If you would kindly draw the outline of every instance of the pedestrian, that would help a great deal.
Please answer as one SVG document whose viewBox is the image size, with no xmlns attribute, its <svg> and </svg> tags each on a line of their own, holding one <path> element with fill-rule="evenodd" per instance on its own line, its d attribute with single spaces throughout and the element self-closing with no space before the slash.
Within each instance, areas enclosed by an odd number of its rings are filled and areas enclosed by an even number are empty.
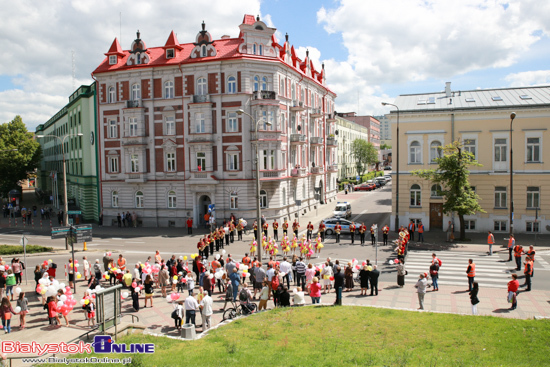
<svg viewBox="0 0 550 367">
<path fill-rule="evenodd" d="M 240 281 L 240 277 L 238 273 L 238 269 L 236 268 L 237 267 L 233 268 L 233 273 L 230 274 L 229 277 L 231 281 L 233 289 L 233 300 L 236 300 L 237 298 L 237 294 L 239 289 Z"/>
<path fill-rule="evenodd" d="M 454 224 L 450 221 L 449 220 L 447 229 L 446 234 L 447 237 L 446 242 L 453 242 L 454 238 Z"/>
<path fill-rule="evenodd" d="M 233 287 L 229 278 L 228 276 L 225 280 L 226 285 L 225 286 L 225 291 L 224 304 L 223 308 L 220 309 L 220 311 L 225 311 L 225 309 L 227 305 L 227 303 L 231 303 L 231 305 L 234 301 L 233 296 Z"/>
<path fill-rule="evenodd" d="M 175 327 L 177 330 L 181 330 L 182 321 L 184 313 L 183 301 L 179 301 L 179 302 L 173 304 L 174 311 L 172 312 L 171 316 L 174 320 Z"/>
<path fill-rule="evenodd" d="M 35 285 L 35 289 L 37 288 L 39 284 L 39 280 L 42 278 L 43 274 L 41 270 L 40 265 L 36 265 L 34 272 Z M 3 296 L 3 288 L 0 284 L 0 300 Z M 3 272 L 0 272 L 0 277 L 4 278 L 3 277 Z M 39 293 L 35 291 L 37 295 Z M 5 285 L 5 280 L 4 283 Z"/>
<path fill-rule="evenodd" d="M 437 291 L 439 290 L 438 285 L 438 278 L 439 264 L 437 261 L 433 261 L 431 265 L 429 271 L 430 269 L 430 276 L 432 280 L 432 287 L 433 287 L 432 291 Z"/>
<path fill-rule="evenodd" d="M 331 288 L 332 282 L 331 278 L 333 274 L 333 269 L 328 260 L 325 263 L 325 267 L 323 268 L 321 272 L 321 276 L 323 281 L 324 291 L 323 293 L 329 293 Z"/>
<path fill-rule="evenodd" d="M 424 274 L 420 274 L 419 279 L 414 287 L 417 288 L 418 299 L 419 301 L 419 309 L 423 310 L 424 308 L 424 298 L 426 293 L 426 289 L 428 284 L 427 282 L 426 275 Z"/>
<path fill-rule="evenodd" d="M 258 306 L 258 310 L 266 310 L 267 304 L 268 301 L 270 296 L 269 292 L 269 288 L 267 280 L 263 280 L 263 286 L 260 292 L 260 301 Z"/>
<path fill-rule="evenodd" d="M 340 239 L 341 227 L 339 220 L 335 225 L 334 230 L 336 234 L 336 243 L 340 243 Z"/>
<path fill-rule="evenodd" d="M 475 276 L 475 265 L 472 259 L 468 259 L 469 263 L 466 271 L 468 279 L 468 287 L 469 285 L 468 291 L 471 291 Z"/>
<path fill-rule="evenodd" d="M 508 239 L 508 244 L 507 246 L 509 254 L 509 259 L 506 261 L 512 261 L 512 256 L 513 250 L 515 246 L 515 239 L 513 234 L 510 234 L 509 238 Z"/>
<path fill-rule="evenodd" d="M 478 294 L 479 289 L 478 286 L 478 282 L 474 282 L 473 285 L 472 289 L 469 293 L 472 307 L 472 313 L 473 315 L 477 315 L 477 304 L 480 302 L 477 296 Z"/>
<path fill-rule="evenodd" d="M 21 284 L 22 276 L 21 277 L 22 271 L 22 262 L 21 264 L 18 258 L 14 258 L 12 261 L 11 267 L 13 271 L 14 277 L 15 275 L 16 285 L 20 285 Z"/>
<path fill-rule="evenodd" d="M 521 260 L 523 252 L 523 248 L 521 245 L 517 244 L 514 247 L 514 253 L 516 264 L 516 270 L 519 271 L 521 270 Z"/>
<path fill-rule="evenodd" d="M 341 272 L 341 268 L 339 265 L 336 267 L 336 271 L 334 277 L 334 286 L 336 294 L 336 299 L 334 304 L 337 305 L 342 305 L 342 289 L 344 285 L 345 277 L 343 273 Z"/>
<path fill-rule="evenodd" d="M 348 292 L 352 291 L 352 290 L 354 286 L 353 276 L 353 272 L 352 263 L 348 262 L 347 266 L 344 273 L 345 277 L 345 291 Z"/>
<path fill-rule="evenodd" d="M 203 279 L 202 286 L 204 290 L 210 297 L 212 294 L 213 286 L 212 281 L 210 277 L 211 275 L 209 271 L 206 271 L 204 276 Z"/>
<path fill-rule="evenodd" d="M 89 276 L 90 276 L 90 265 L 88 261 L 86 256 L 83 256 L 83 263 L 84 273 L 85 281 L 87 281 Z"/>
<path fill-rule="evenodd" d="M 305 299 L 305 295 L 301 288 L 299 287 L 293 291 L 293 302 L 294 306 L 303 306 L 306 304 Z"/>
<path fill-rule="evenodd" d="M 399 261 L 396 267 L 397 271 L 397 283 L 399 287 L 403 287 L 405 283 L 405 276 L 407 273 L 403 260 L 404 259 L 399 259 Z"/>
<path fill-rule="evenodd" d="M 306 278 L 306 282 L 307 286 L 306 286 L 308 289 L 312 282 L 314 277 L 315 277 L 316 270 L 313 268 L 313 264 L 311 263 L 310 262 L 307 266 L 306 273 L 305 272 Z"/>
<path fill-rule="evenodd" d="M 487 242 L 489 246 L 489 250 L 488 252 L 489 256 L 492 256 L 493 252 L 492 253 L 492 248 L 495 240 L 494 237 L 493 233 L 490 231 L 488 231 L 488 235 Z"/>
<path fill-rule="evenodd" d="M 535 255 L 536 253 L 534 249 L 533 245 L 530 245 L 529 250 L 525 253 L 527 258 L 531 260 L 532 264 L 531 274 L 531 278 L 535 277 L 534 276 L 534 269 Z"/>
<path fill-rule="evenodd" d="M 213 300 L 210 294 L 206 294 L 200 303 L 200 308 L 202 312 L 203 328 L 203 332 L 211 327 L 211 319 L 213 312 Z"/>
<path fill-rule="evenodd" d="M 13 288 L 16 284 L 16 279 L 14 274 L 13 273 L 12 269 L 8 269 L 7 275 L 6 278 L 6 297 L 10 297 L 11 295 L 11 301 L 13 301 L 13 292 L 14 294 Z"/>
<path fill-rule="evenodd" d="M 369 287 L 369 284 L 370 272 L 367 265 L 364 265 L 359 274 L 360 281 L 361 291 L 360 295 L 365 296 L 367 296 L 367 291 Z"/>
<path fill-rule="evenodd" d="M 132 306 L 134 310 L 134 311 L 138 312 L 140 307 L 139 306 L 139 292 L 136 291 L 134 287 L 131 287 L 130 290 L 131 290 Z M 134 279 L 134 282 L 137 282 L 138 280 L 139 279 Z"/>
<path fill-rule="evenodd" d="M 312 235 L 314 228 L 314 227 L 310 220 L 306 227 L 307 232 L 306 238 L 307 240 L 311 240 L 312 239 Z"/>
<path fill-rule="evenodd" d="M 94 273 L 98 283 L 101 278 L 101 268 L 99 259 L 96 259 L 93 267 Z"/>
<path fill-rule="evenodd" d="M 117 213 L 117 223 L 119 228 L 123 227 L 122 226 L 122 218 L 120 214 L 121 213 Z"/>
<path fill-rule="evenodd" d="M 51 325 L 60 325 L 60 320 L 58 315 L 57 304 L 55 296 L 51 296 L 49 297 L 48 297 L 46 305 L 44 307 L 48 312 L 48 317 L 50 326 Z"/>
<path fill-rule="evenodd" d="M 62 300 L 63 295 L 64 297 L 64 293 L 63 289 L 58 289 L 57 294 L 57 302 L 63 301 Z M 66 323 L 66 326 L 69 327 L 70 325 L 69 326 L 68 315 L 68 311 L 67 314 L 63 313 L 59 310 L 58 311 L 59 313 L 60 311 Z"/>
<path fill-rule="evenodd" d="M 253 270 L 255 275 L 254 292 L 253 299 L 255 299 L 257 291 L 258 292 L 262 293 L 261 292 L 263 288 L 263 284 L 265 279 L 266 279 L 266 271 L 262 268 L 260 263 L 258 262 Z M 283 276 L 283 280 L 284 282 L 284 278 Z"/>
<path fill-rule="evenodd" d="M 282 286 L 282 285 L 279 287 L 280 291 L 280 292 L 278 296 L 278 302 L 280 307 L 289 307 L 291 306 L 290 301 L 290 295 L 286 286 Z M 282 291 L 280 288 L 282 287 Z"/>
<path fill-rule="evenodd" d="M 320 285 L 318 277 L 314 277 L 310 286 L 309 294 L 312 300 L 312 304 L 318 304 L 320 303 L 321 295 L 321 290 L 322 286 Z"/>
<path fill-rule="evenodd" d="M 199 308 L 199 305 L 197 301 L 193 296 L 192 294 L 185 299 L 184 303 L 186 320 L 185 323 L 188 324 L 193 324 L 196 328 L 196 310 L 200 309 Z"/>
<path fill-rule="evenodd" d="M 533 263 L 529 257 L 526 257 L 526 259 L 524 263 L 524 267 L 525 283 L 522 285 L 527 287 L 525 291 L 531 291 L 531 280 L 533 268 Z"/>
<path fill-rule="evenodd" d="M 370 272 L 369 277 L 371 290 L 370 294 L 371 296 L 376 295 L 377 297 L 378 293 L 378 280 L 380 275 L 380 271 L 377 269 L 377 265 L 373 265 L 372 268 L 373 268 Z"/>
<path fill-rule="evenodd" d="M 419 242 L 420 240 L 423 244 L 424 240 L 423 234 L 424 232 L 424 227 L 421 220 L 419 223 L 417 227 L 418 239 Z"/>
<path fill-rule="evenodd" d="M 21 291 L 23 292 L 20 292 L 19 297 L 16 304 L 20 309 L 19 313 L 20 317 L 20 329 L 24 329 L 26 324 L 25 319 L 26 314 L 29 312 L 28 309 L 28 300 L 25 296 L 25 292 Z"/>
<path fill-rule="evenodd" d="M 511 306 L 510 310 L 515 310 L 517 307 L 517 298 L 519 286 L 519 282 L 517 279 L 517 274 L 513 273 L 515 274 L 510 275 L 512 276 L 512 280 L 508 282 L 508 302 L 512 304 L 512 308 Z"/>
<path fill-rule="evenodd" d="M 151 277 L 151 275 L 147 275 L 144 283 L 145 297 L 144 308 L 148 307 L 147 306 L 147 300 L 150 300 L 150 307 L 153 307 L 153 299 L 154 291 L 153 289 L 154 283 Z"/>
<path fill-rule="evenodd" d="M 296 262 L 295 269 L 296 267 L 296 276 L 297 280 L 296 284 L 305 290 L 306 288 L 306 266 L 304 262 L 302 257 L 300 257 Z"/>
<path fill-rule="evenodd" d="M 95 324 L 95 319 L 96 315 L 95 308 L 96 310 L 95 304 L 93 299 L 90 299 L 88 304 L 87 304 L 85 308 L 85 312 L 87 313 L 88 327 L 93 327 Z"/>
<path fill-rule="evenodd" d="M 414 241 L 415 224 L 413 219 L 410 219 L 410 222 L 408 226 L 408 230 L 410 235 L 410 240 L 413 241 Z"/>
</svg>

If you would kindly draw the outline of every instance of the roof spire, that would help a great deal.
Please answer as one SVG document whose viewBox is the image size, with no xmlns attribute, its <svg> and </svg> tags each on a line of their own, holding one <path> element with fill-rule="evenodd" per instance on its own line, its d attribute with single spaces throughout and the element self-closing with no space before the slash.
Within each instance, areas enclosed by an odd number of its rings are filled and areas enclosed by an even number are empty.
<svg viewBox="0 0 550 367">
<path fill-rule="evenodd" d="M 310 50 L 306 49 L 306 58 L 309 57 L 309 51 Z"/>
<path fill-rule="evenodd" d="M 202 25 L 202 29 L 204 32 L 205 28 L 205 23 L 203 19 Z"/>
<path fill-rule="evenodd" d="M 285 35 L 285 39 L 288 43 L 289 36 L 287 32 Z"/>
<path fill-rule="evenodd" d="M 260 17 L 258 14 L 256 20 L 259 21 L 260 21 Z"/>
<path fill-rule="evenodd" d="M 137 35 L 137 39 L 140 39 L 140 32 L 141 31 L 137 30 L 136 35 Z"/>
</svg>

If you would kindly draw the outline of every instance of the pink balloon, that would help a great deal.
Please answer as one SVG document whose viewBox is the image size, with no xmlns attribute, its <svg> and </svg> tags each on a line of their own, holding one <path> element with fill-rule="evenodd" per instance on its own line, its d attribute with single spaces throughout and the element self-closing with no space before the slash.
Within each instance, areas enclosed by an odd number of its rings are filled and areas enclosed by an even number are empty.
<svg viewBox="0 0 550 367">
<path fill-rule="evenodd" d="M 358 265 L 356 265 L 356 269 L 360 269 L 360 266 Z"/>
<path fill-rule="evenodd" d="M 399 263 L 399 260 L 398 259 L 394 259 L 394 263 L 397 263 L 395 264 Z"/>
<path fill-rule="evenodd" d="M 137 287 L 137 283 L 135 282 L 133 282 L 132 285 L 133 288 L 136 288 Z"/>
<path fill-rule="evenodd" d="M 92 294 L 92 298 L 95 299 L 96 297 L 96 295 L 94 294 Z"/>
<path fill-rule="evenodd" d="M 66 310 L 61 313 L 65 316 L 66 316 L 70 313 L 68 312 L 70 311 Z"/>
<path fill-rule="evenodd" d="M 362 262 L 363 267 L 365 264 L 366 266 L 366 262 Z"/>
</svg>

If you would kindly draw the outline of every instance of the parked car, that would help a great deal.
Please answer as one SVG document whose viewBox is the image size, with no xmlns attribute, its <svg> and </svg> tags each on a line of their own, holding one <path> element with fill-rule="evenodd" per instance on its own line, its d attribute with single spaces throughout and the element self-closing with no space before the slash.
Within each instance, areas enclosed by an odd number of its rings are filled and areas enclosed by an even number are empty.
<svg viewBox="0 0 550 367">
<path fill-rule="evenodd" d="M 339 222 L 342 229 L 340 234 L 349 234 L 349 226 L 350 226 L 352 222 L 348 220 L 341 218 L 330 218 L 323 220 L 324 225 L 325 223 L 326 229 L 326 233 L 327 235 L 331 235 L 335 233 L 334 229 L 336 225 L 338 221 Z"/>
<path fill-rule="evenodd" d="M 364 183 L 355 187 L 355 191 L 370 191 L 375 189 L 376 187 L 374 183 Z"/>
<path fill-rule="evenodd" d="M 381 187 L 381 185 L 378 181 L 374 180 L 368 180 L 367 183 L 371 183 L 375 185 L 376 189 L 377 188 Z"/>
<path fill-rule="evenodd" d="M 384 174 L 384 179 L 385 177 L 386 181 L 390 181 L 392 180 L 392 176 L 388 174 L 386 174 L 385 176 Z"/>
<path fill-rule="evenodd" d="M 384 177 L 377 177 L 376 176 L 375 181 L 380 183 L 381 186 L 384 186 L 386 183 L 386 181 Z"/>
<path fill-rule="evenodd" d="M 351 217 L 351 204 L 348 202 L 338 202 L 333 213 L 334 217 L 342 217 L 347 218 Z"/>
<path fill-rule="evenodd" d="M 387 172 L 387 170 L 391 171 L 392 169 L 392 167 L 391 166 L 388 166 L 384 167 L 384 171 L 385 169 Z"/>
</svg>

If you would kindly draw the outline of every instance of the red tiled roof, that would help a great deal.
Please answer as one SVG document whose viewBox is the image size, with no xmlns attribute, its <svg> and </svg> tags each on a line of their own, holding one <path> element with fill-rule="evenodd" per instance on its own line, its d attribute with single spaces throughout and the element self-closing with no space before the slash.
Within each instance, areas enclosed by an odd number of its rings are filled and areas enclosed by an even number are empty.
<svg viewBox="0 0 550 367">
<path fill-rule="evenodd" d="M 111 55 L 115 55 L 124 56 L 124 54 L 120 45 L 117 38 L 115 38 L 109 50 L 105 55 L 107 56 Z"/>
<path fill-rule="evenodd" d="M 257 21 L 253 15 L 245 15 L 243 19 L 243 24 L 252 25 Z"/>
<path fill-rule="evenodd" d="M 179 43 L 175 34 L 173 30 L 172 31 L 169 36 L 164 47 L 165 49 L 168 48 L 175 48 L 180 49 L 182 48 Z"/>
</svg>

